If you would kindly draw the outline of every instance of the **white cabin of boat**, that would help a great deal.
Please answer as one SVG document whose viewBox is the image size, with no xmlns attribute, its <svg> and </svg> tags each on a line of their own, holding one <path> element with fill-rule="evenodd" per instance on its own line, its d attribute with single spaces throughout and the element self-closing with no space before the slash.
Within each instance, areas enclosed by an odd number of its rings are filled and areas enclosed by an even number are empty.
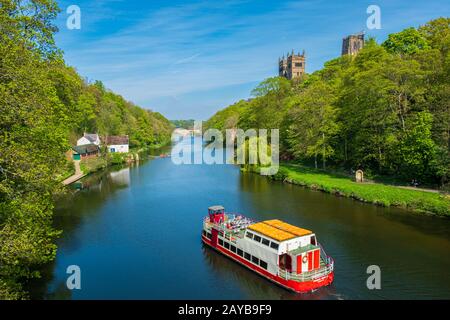
<svg viewBox="0 0 450 320">
<path fill-rule="evenodd" d="M 331 271 L 333 267 L 330 263 L 327 256 L 318 242 L 316 236 L 312 231 L 294 226 L 279 220 L 269 220 L 256 223 L 250 219 L 238 214 L 225 213 L 225 208 L 221 206 L 211 206 L 208 211 L 208 216 L 204 221 L 203 235 L 209 239 L 213 247 L 222 247 L 275 275 L 280 275 L 302 281 L 308 276 L 318 275 Z"/>
</svg>

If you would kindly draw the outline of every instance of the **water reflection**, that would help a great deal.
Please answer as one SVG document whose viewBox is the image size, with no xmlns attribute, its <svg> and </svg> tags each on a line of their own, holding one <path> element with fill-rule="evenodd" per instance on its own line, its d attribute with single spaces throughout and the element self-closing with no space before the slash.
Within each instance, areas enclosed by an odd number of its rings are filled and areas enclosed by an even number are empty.
<svg viewBox="0 0 450 320">
<path fill-rule="evenodd" d="M 137 168 L 140 162 L 125 167 L 121 166 L 112 167 L 104 171 L 92 174 L 71 185 L 67 193 L 57 198 L 54 219 L 54 226 L 57 230 L 61 230 L 62 234 L 58 241 L 59 250 L 63 249 L 67 253 L 76 252 L 82 244 L 82 240 L 77 237 L 76 231 L 83 222 L 88 221 L 94 216 L 98 214 L 98 209 L 104 205 L 105 201 L 115 193 L 128 187 L 131 182 L 130 173 L 130 167 Z M 56 260 L 41 268 L 41 278 L 33 280 L 27 287 L 33 299 L 53 299 L 64 300 L 72 298 L 72 291 L 68 290 L 64 279 L 55 278 L 54 271 L 56 267 Z M 143 164 L 147 161 L 144 157 Z"/>
<path fill-rule="evenodd" d="M 109 176 L 113 184 L 121 186 L 128 186 L 130 183 L 130 170 L 129 166 L 118 171 L 113 172 L 115 171 L 109 173 Z"/>
</svg>

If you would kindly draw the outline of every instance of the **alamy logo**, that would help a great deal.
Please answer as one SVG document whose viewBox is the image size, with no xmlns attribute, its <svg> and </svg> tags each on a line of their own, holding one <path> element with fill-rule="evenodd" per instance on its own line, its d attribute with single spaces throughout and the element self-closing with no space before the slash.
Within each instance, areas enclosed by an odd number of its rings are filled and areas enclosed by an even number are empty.
<svg viewBox="0 0 450 320">
<path fill-rule="evenodd" d="M 367 280 L 366 284 L 368 289 L 371 290 L 380 290 L 381 288 L 381 270 L 379 266 L 375 265 L 370 265 L 367 269 L 366 273 L 370 275 Z"/>
<path fill-rule="evenodd" d="M 211 165 L 216 164 L 259 165 L 261 175 L 276 175 L 279 169 L 279 129 L 274 129 L 270 130 L 270 144 L 269 141 L 269 130 L 265 129 L 256 130 L 252 129 L 246 131 L 239 129 L 230 129 L 226 130 L 226 142 L 224 147 L 224 138 L 222 132 L 216 129 L 208 129 L 203 134 L 203 139 L 192 139 L 190 134 L 181 135 L 175 131 L 172 135 L 172 140 L 174 144 L 171 154 L 172 162 L 177 165 L 188 164 L 206 164 Z M 202 123 L 196 121 L 193 132 L 202 134 Z"/>
<path fill-rule="evenodd" d="M 381 29 L 381 8 L 377 5 L 370 5 L 367 9 L 367 14 L 371 14 L 370 15 L 367 20 L 367 28 L 370 30 L 377 29 Z"/>
<path fill-rule="evenodd" d="M 72 5 L 67 8 L 66 12 L 69 16 L 66 21 L 66 25 L 69 30 L 80 30 L 81 28 L 81 10 L 79 6 L 75 5 Z"/>
<path fill-rule="evenodd" d="M 66 285 L 69 290 L 81 290 L 81 270 L 79 266 L 76 265 L 72 265 L 67 268 L 66 273 L 70 275 L 66 281 Z"/>
</svg>

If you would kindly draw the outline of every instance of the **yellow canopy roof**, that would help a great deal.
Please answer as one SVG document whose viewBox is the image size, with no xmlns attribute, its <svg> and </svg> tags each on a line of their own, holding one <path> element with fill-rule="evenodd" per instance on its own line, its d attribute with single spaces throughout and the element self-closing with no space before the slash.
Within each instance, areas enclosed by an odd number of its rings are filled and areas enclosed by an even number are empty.
<svg viewBox="0 0 450 320">
<path fill-rule="evenodd" d="M 278 241 L 284 241 L 292 239 L 301 236 L 307 235 L 313 233 L 310 231 L 305 229 L 299 228 L 281 221 L 279 220 L 270 220 L 268 221 L 260 222 L 249 226 L 248 228 L 261 234 Z"/>
<path fill-rule="evenodd" d="M 264 223 L 295 235 L 298 236 L 303 236 L 307 235 L 312 234 L 312 231 L 294 226 L 279 220 L 268 220 L 270 221 L 265 221 Z"/>
</svg>

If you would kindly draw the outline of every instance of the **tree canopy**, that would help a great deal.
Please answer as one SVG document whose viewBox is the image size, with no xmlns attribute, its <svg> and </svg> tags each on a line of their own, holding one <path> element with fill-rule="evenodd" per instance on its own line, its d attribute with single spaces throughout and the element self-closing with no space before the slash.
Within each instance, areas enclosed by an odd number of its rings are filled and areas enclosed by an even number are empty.
<svg viewBox="0 0 450 320">
<path fill-rule="evenodd" d="M 100 82 L 88 83 L 72 68 L 65 64 L 53 38 L 56 29 L 53 22 L 59 10 L 54 0 L 2 0 L 0 4 L 0 299 L 17 299 L 26 297 L 22 284 L 28 279 L 39 276 L 38 267 L 53 260 L 56 250 L 54 239 L 60 233 L 52 228 L 53 194 L 60 189 L 60 177 L 66 167 L 66 153 L 83 132 L 96 132 L 102 135 L 129 135 L 131 146 L 141 147 L 161 144 L 170 140 L 171 124 L 160 114 L 140 108 L 104 87 Z"/>
<path fill-rule="evenodd" d="M 369 173 L 393 176 L 406 180 L 416 179 L 424 183 L 442 186 L 449 183 L 450 171 L 450 18 L 438 18 L 418 28 L 410 28 L 391 35 L 381 45 L 369 38 L 357 56 L 343 56 L 327 62 L 323 68 L 298 81 L 289 81 L 283 78 L 271 78 L 261 83 L 253 92 L 255 99 L 240 102 L 219 112 L 206 122 L 207 127 L 221 129 L 232 127 L 246 130 L 251 128 L 280 129 L 282 158 L 318 165 L 345 168 L 364 169 Z"/>
</svg>

